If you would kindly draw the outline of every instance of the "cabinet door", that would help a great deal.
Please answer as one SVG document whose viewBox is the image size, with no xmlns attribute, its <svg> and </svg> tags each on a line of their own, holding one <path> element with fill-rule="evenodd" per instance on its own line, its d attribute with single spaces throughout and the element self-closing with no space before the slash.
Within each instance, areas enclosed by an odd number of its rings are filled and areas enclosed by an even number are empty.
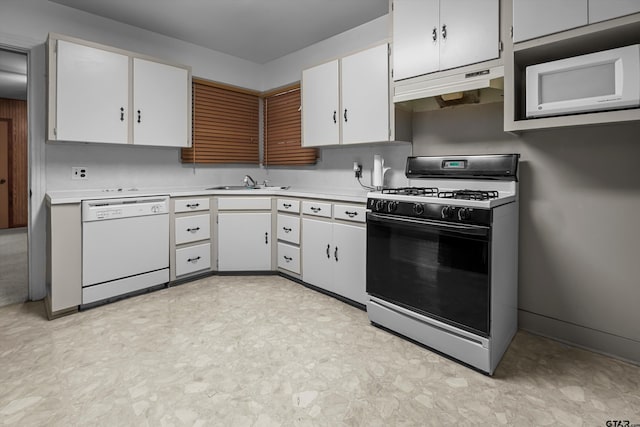
<svg viewBox="0 0 640 427">
<path fill-rule="evenodd" d="M 342 143 L 346 144 L 385 141 L 389 141 L 389 81 L 388 58 L 388 45 L 384 44 L 343 58 L 341 71 L 342 105 L 341 117 L 342 123 Z"/>
<path fill-rule="evenodd" d="M 302 242 L 303 280 L 308 283 L 332 292 L 336 291 L 333 285 L 333 268 L 334 268 L 332 240 L 332 223 L 325 221 L 321 221 L 304 218 L 302 227 Z"/>
<path fill-rule="evenodd" d="M 218 270 L 223 271 L 267 271 L 271 269 L 271 248 L 272 244 L 271 227 L 271 213 L 219 213 L 218 220 Z"/>
<path fill-rule="evenodd" d="M 189 133 L 188 112 L 191 107 L 188 98 L 189 85 L 188 70 L 138 58 L 134 58 L 133 89 L 134 109 L 133 113 L 134 129 L 134 143 L 138 145 L 173 146 L 185 147 L 189 146 Z"/>
<path fill-rule="evenodd" d="M 439 6 L 440 0 L 394 0 L 393 5 L 393 80 L 400 80 L 436 71 L 440 68 L 439 59 L 439 46 L 438 42 L 440 37 L 439 22 Z"/>
<path fill-rule="evenodd" d="M 129 73 L 128 68 L 129 60 L 127 56 L 65 41 L 59 40 L 57 44 L 56 97 L 56 136 L 57 140 L 111 143 L 128 143 L 128 113 Z"/>
<path fill-rule="evenodd" d="M 440 2 L 440 69 L 443 70 L 493 59 L 499 57 L 499 0 L 448 0 Z"/>
<path fill-rule="evenodd" d="M 518 42 L 566 30 L 587 24 L 587 0 L 513 0 L 513 41 Z"/>
<path fill-rule="evenodd" d="M 334 263 L 334 272 L 335 292 L 354 301 L 365 304 L 366 302 L 366 229 L 361 226 L 354 226 L 342 224 L 334 224 L 333 237 L 334 249 L 332 255 Z"/>
<path fill-rule="evenodd" d="M 615 18 L 634 13 L 640 12 L 640 1 L 636 0 L 589 0 L 588 4 L 588 8 L 589 23 L 593 23 Z"/>
<path fill-rule="evenodd" d="M 340 140 L 339 101 L 339 70 L 338 61 L 337 60 L 302 71 L 302 108 L 303 146 L 316 146 L 338 144 Z"/>
</svg>

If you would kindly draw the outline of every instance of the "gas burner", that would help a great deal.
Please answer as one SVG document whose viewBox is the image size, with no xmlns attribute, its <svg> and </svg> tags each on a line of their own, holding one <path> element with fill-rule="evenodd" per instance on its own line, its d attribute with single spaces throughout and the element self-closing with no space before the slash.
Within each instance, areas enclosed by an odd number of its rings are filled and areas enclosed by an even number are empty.
<svg viewBox="0 0 640 427">
<path fill-rule="evenodd" d="M 498 191 L 492 191 L 470 190 L 455 190 L 453 191 L 444 191 L 439 193 L 437 197 L 444 198 L 454 199 L 475 200 L 482 200 L 495 199 L 499 197 Z"/>
<path fill-rule="evenodd" d="M 381 194 L 394 194 L 398 195 L 421 196 L 438 196 L 439 192 L 438 188 L 432 187 L 401 187 L 397 188 L 383 189 Z"/>
</svg>

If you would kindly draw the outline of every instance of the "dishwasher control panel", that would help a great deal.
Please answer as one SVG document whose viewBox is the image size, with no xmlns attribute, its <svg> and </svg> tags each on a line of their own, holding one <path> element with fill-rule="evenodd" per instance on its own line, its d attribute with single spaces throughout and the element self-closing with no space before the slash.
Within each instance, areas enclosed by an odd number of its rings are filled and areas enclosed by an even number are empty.
<svg viewBox="0 0 640 427">
<path fill-rule="evenodd" d="M 117 198 L 111 199 L 87 200 L 82 202 L 82 222 L 105 220 L 133 217 L 164 214 L 168 214 L 169 208 L 169 196 L 149 196 L 147 197 Z"/>
</svg>

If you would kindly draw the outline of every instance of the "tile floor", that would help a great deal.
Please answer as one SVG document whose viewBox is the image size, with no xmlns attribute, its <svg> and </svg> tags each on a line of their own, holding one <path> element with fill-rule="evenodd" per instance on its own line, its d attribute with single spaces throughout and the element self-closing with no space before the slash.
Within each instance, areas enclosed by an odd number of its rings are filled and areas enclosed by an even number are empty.
<svg viewBox="0 0 640 427">
<path fill-rule="evenodd" d="M 519 332 L 493 377 L 488 377 L 370 325 L 365 312 L 277 276 L 215 276 L 113 303 L 47 322 L 41 301 L 0 308 L 0 424 L 31 426 L 99 425 L 110 426 L 205 426 L 393 426 L 495 425 L 604 426 L 613 419 L 640 423 L 640 367 L 523 332 Z"/>
<path fill-rule="evenodd" d="M 27 228 L 0 229 L 0 307 L 14 303 L 27 301 L 28 296 L 28 266 L 27 243 Z"/>
</svg>

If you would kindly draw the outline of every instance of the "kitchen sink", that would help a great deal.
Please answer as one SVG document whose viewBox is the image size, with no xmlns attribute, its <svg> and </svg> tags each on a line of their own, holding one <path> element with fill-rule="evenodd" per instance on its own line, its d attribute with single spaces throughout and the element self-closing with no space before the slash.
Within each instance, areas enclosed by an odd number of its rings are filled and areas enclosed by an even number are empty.
<svg viewBox="0 0 640 427">
<path fill-rule="evenodd" d="M 258 185 L 254 186 L 234 185 L 221 185 L 217 186 L 206 188 L 206 190 L 262 190 L 267 190 L 271 189 L 278 190 L 285 190 L 289 188 L 289 186 L 270 186 Z"/>
</svg>

